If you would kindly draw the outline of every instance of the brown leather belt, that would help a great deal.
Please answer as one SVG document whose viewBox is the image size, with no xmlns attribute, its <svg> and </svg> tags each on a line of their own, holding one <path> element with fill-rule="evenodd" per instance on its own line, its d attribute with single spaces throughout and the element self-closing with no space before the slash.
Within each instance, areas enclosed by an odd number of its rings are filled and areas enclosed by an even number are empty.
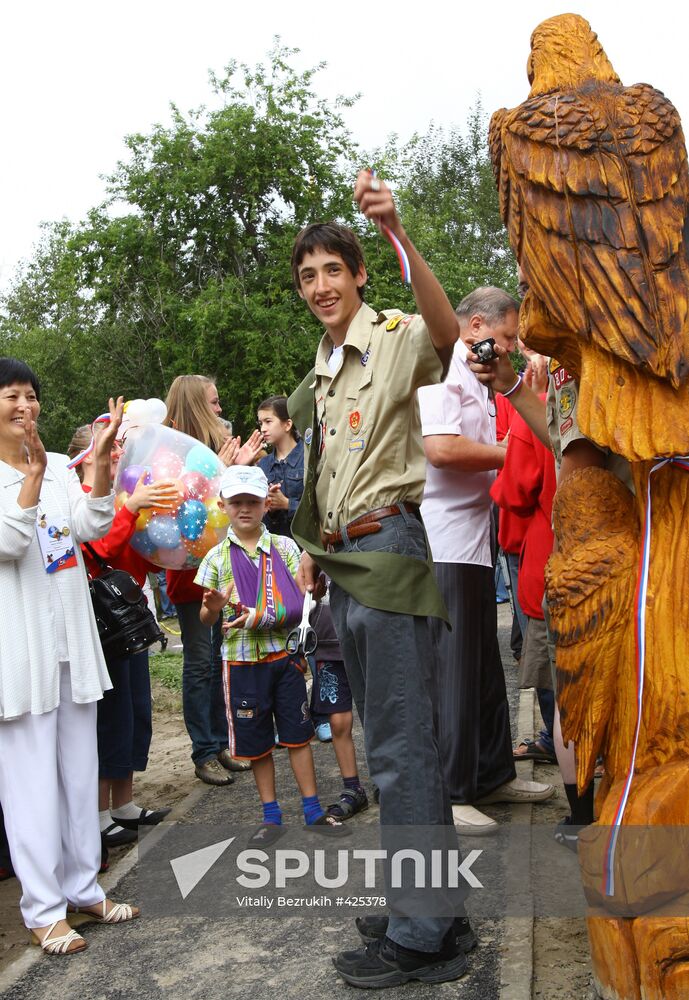
<svg viewBox="0 0 689 1000">
<path fill-rule="evenodd" d="M 380 521 L 388 517 L 400 515 L 403 510 L 418 517 L 419 511 L 419 506 L 405 501 L 376 509 L 358 517 L 345 526 L 348 538 L 354 539 L 380 531 L 382 527 Z M 344 543 L 341 530 L 331 533 L 323 533 L 324 544 L 331 546 Z"/>
</svg>

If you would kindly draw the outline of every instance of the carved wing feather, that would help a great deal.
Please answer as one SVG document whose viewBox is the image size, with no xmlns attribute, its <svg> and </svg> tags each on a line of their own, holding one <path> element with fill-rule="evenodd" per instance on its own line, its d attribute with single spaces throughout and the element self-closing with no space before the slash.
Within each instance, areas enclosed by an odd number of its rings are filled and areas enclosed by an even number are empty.
<svg viewBox="0 0 689 1000">
<path fill-rule="evenodd" d="M 643 83 L 631 88 L 593 82 L 571 94 L 554 92 L 536 97 L 491 121 L 491 150 L 495 168 L 497 159 L 501 212 L 529 285 L 556 322 L 637 367 L 643 367 L 678 386 L 689 373 L 689 169 L 679 115 L 663 95 Z"/>
<path fill-rule="evenodd" d="M 565 480 L 554 503 L 554 523 L 561 550 L 552 555 L 546 569 L 546 591 L 556 651 L 558 696 L 563 738 L 576 743 L 577 781 L 582 791 L 590 781 L 614 706 L 618 664 L 624 660 L 622 645 L 629 642 L 638 562 L 638 528 L 629 491 L 612 473 L 597 468 L 587 468 L 574 473 Z"/>
</svg>

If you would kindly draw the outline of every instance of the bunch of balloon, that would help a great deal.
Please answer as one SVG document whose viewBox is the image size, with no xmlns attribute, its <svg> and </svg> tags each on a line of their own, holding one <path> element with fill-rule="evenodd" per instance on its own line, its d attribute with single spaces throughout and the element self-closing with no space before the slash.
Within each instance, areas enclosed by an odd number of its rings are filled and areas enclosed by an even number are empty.
<svg viewBox="0 0 689 1000">
<path fill-rule="evenodd" d="M 116 508 L 121 508 L 143 474 L 146 482 L 163 479 L 176 481 L 179 494 L 171 507 L 141 510 L 130 544 L 151 562 L 163 568 L 180 570 L 197 568 L 205 554 L 225 537 L 229 520 L 218 506 L 220 477 L 225 466 L 212 451 L 192 437 L 160 424 L 148 424 L 127 433 L 124 452 L 120 460 L 115 482 Z"/>
</svg>

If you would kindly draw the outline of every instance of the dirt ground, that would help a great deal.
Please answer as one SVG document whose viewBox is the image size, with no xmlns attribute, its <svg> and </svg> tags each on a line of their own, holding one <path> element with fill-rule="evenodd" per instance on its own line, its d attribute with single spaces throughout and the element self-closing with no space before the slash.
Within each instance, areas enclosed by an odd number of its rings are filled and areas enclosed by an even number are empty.
<svg viewBox="0 0 689 1000">
<path fill-rule="evenodd" d="M 174 805 L 200 784 L 194 773 L 190 755 L 190 742 L 183 722 L 180 696 L 153 682 L 153 735 L 147 771 L 135 776 L 134 791 L 135 801 L 147 808 L 157 808 Z M 0 971 L 17 958 L 29 945 L 28 933 L 21 920 L 19 909 L 20 888 L 16 878 L 0 883 Z M 132 848 L 128 846 L 110 851 L 110 861 L 115 862 Z"/>
<path fill-rule="evenodd" d="M 149 808 L 173 806 L 199 785 L 194 773 L 190 756 L 190 742 L 182 719 L 180 695 L 153 681 L 154 712 L 153 737 L 147 771 L 135 777 L 135 801 Z M 547 917 L 534 920 L 534 976 L 532 996 L 537 1000 L 589 1000 L 593 995 L 587 935 L 584 919 Z M 28 934 L 21 921 L 18 908 L 20 891 L 16 879 L 0 883 L 0 972 L 28 948 Z M 556 798 L 538 806 L 533 821 L 553 825 L 567 813 L 566 799 L 557 767 L 538 764 L 535 769 L 534 779 L 555 783 L 559 790 Z M 115 862 L 132 848 L 122 848 L 111 852 L 111 862 Z M 514 682 L 509 667 L 506 671 L 508 687 Z M 538 862 L 537 857 L 533 861 L 535 877 L 539 877 Z M 505 628 L 504 611 L 500 618 L 500 632 Z"/>
</svg>

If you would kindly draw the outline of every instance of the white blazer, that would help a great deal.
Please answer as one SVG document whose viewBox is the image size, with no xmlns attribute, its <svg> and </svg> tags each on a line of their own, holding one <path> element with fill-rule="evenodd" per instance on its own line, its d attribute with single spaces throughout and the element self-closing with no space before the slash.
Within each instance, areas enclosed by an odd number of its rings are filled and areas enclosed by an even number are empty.
<svg viewBox="0 0 689 1000">
<path fill-rule="evenodd" d="M 40 495 L 40 510 L 54 523 L 64 524 L 68 518 L 75 544 L 78 565 L 49 576 L 45 570 L 37 535 L 37 507 L 22 509 L 16 501 L 25 475 L 0 460 L 0 720 L 12 719 L 28 713 L 43 714 L 56 708 L 59 703 L 58 627 L 62 615 L 67 639 L 73 702 L 80 703 L 96 701 L 112 687 L 101 648 L 79 542 L 100 538 L 107 533 L 112 523 L 114 495 L 96 498 L 83 492 L 76 472 L 67 469 L 68 456 L 50 452 Z"/>
</svg>

